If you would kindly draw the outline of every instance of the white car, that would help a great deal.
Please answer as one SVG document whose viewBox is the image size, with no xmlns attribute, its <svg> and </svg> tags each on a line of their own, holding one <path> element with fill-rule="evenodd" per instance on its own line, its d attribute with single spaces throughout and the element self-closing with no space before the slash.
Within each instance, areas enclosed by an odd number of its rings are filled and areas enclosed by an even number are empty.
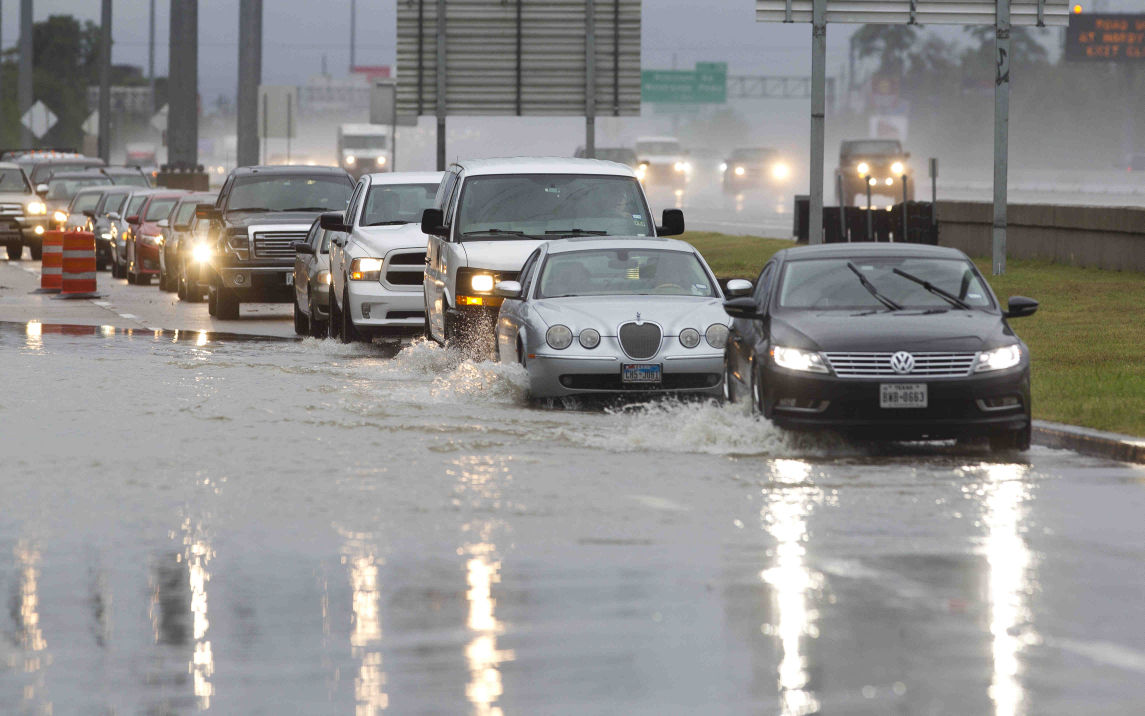
<svg viewBox="0 0 1145 716">
<path fill-rule="evenodd" d="M 638 160 L 637 175 L 646 186 L 666 186 L 676 188 L 683 188 L 691 178 L 693 168 L 690 157 L 676 137 L 639 137 L 634 144 Z"/>
<path fill-rule="evenodd" d="M 443 176 L 441 172 L 368 173 L 359 180 L 345 212 L 333 212 L 321 216 L 321 227 L 332 232 L 330 244 L 330 307 L 329 334 L 345 343 L 382 336 L 418 335 L 424 332 L 425 316 L 422 284 L 427 240 L 420 227 L 421 214 L 432 202 Z"/>
<path fill-rule="evenodd" d="M 516 280 L 527 257 L 546 240 L 590 236 L 649 237 L 674 235 L 684 232 L 683 214 L 677 209 L 664 210 L 662 226 L 655 226 L 644 192 L 632 167 L 601 160 L 554 158 L 513 158 L 463 161 L 448 168 L 432 208 L 424 213 L 422 231 L 430 236 L 424 282 L 427 335 L 442 344 L 471 336 L 491 335 L 502 299 L 492 292 L 499 281 Z"/>
</svg>

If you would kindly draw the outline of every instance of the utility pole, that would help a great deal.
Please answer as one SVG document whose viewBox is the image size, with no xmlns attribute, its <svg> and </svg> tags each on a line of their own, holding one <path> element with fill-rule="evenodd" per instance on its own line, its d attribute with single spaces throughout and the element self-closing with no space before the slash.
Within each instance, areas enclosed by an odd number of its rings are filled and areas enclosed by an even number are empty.
<svg viewBox="0 0 1145 716">
<path fill-rule="evenodd" d="M 586 130 L 585 157 L 591 159 L 595 158 L 595 130 L 596 108 L 595 45 L 595 0 L 586 0 L 586 20 L 585 24 L 586 38 L 585 46 L 586 62 L 586 89 L 585 96 Z"/>
<path fill-rule="evenodd" d="M 151 97 L 151 111 L 154 112 L 159 108 L 156 106 L 155 85 L 154 65 L 155 51 L 155 0 L 150 0 L 149 29 L 148 62 L 148 71 L 149 89 Z"/>
<path fill-rule="evenodd" d="M 992 247 L 992 267 L 994 276 L 1005 274 L 1007 247 L 1008 199 L 1008 135 L 1010 92 L 1011 24 L 1010 0 L 997 0 L 995 28 L 995 64 L 996 68 L 994 134 L 994 155 Z"/>
<path fill-rule="evenodd" d="M 198 0 L 171 0 L 170 9 L 168 119 L 168 163 L 191 168 L 198 164 L 197 148 L 198 144 L 198 79 L 197 75 L 198 45 Z"/>
<path fill-rule="evenodd" d="M 355 42 L 356 38 L 356 0 L 351 0 L 350 24 L 349 43 L 349 51 L 350 55 L 349 62 L 349 70 L 352 75 L 356 66 Z"/>
<path fill-rule="evenodd" d="M 811 136 L 810 161 L 809 244 L 813 245 L 823 243 L 823 201 L 826 71 L 826 0 L 813 0 L 812 11 L 812 59 Z"/>
<path fill-rule="evenodd" d="M 100 86 L 98 116 L 98 150 L 100 158 L 106 163 L 110 163 L 111 124 L 110 73 L 112 34 L 112 0 L 102 0 L 101 9 L 101 32 L 99 66 L 99 82 Z"/>
<path fill-rule="evenodd" d="M 236 166 L 249 166 L 259 164 L 258 95 L 261 78 L 262 40 L 262 0 L 240 0 L 237 111 L 237 133 Z"/>
<path fill-rule="evenodd" d="M 436 109 L 437 131 L 437 171 L 443 171 L 447 168 L 446 151 L 446 94 L 447 90 L 446 73 L 446 0 L 437 0 L 436 25 Z"/>
<path fill-rule="evenodd" d="M 21 119 L 33 103 L 33 0 L 21 0 L 20 9 L 20 26 L 18 72 L 18 108 L 18 114 Z M 30 130 L 21 123 L 21 144 L 26 147 L 32 146 L 36 141 Z"/>
</svg>

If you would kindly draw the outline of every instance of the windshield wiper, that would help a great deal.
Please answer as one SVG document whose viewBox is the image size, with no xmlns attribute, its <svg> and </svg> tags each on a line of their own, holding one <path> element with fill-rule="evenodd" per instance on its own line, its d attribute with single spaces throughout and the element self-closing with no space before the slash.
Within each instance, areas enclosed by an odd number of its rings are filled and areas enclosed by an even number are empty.
<svg viewBox="0 0 1145 716">
<path fill-rule="evenodd" d="M 463 232 L 460 236 L 466 237 L 486 235 L 497 236 L 527 236 L 524 232 L 512 230 L 492 228 L 490 229 L 478 230 L 467 232 Z"/>
<path fill-rule="evenodd" d="M 866 277 L 862 273 L 860 269 L 852 262 L 848 260 L 847 267 L 856 275 L 863 286 L 869 293 L 881 303 L 891 310 L 901 310 L 901 306 L 890 299 L 882 295 Z"/>
<path fill-rule="evenodd" d="M 923 279 L 908 273 L 898 268 L 893 268 L 892 272 L 921 286 L 926 290 L 946 300 L 953 305 L 964 310 L 972 310 L 971 306 L 964 301 L 944 290 Z"/>
<path fill-rule="evenodd" d="M 294 207 L 277 210 L 282 212 L 303 211 L 319 211 L 323 212 L 332 211 L 337 211 L 337 210 L 322 206 L 304 206 L 302 207 Z"/>
<path fill-rule="evenodd" d="M 366 224 L 363 224 L 363 226 L 371 227 L 375 226 L 396 225 L 402 225 L 412 223 L 416 223 L 412 221 L 400 220 L 391 220 L 387 221 L 374 222 Z"/>
<path fill-rule="evenodd" d="M 545 235 L 589 236 L 601 236 L 608 235 L 608 231 L 598 230 L 587 230 L 576 228 L 572 228 L 574 229 L 546 231 Z"/>
<path fill-rule="evenodd" d="M 272 210 L 265 207 L 244 207 L 240 208 L 228 208 L 225 213 L 238 212 L 269 212 Z"/>
</svg>

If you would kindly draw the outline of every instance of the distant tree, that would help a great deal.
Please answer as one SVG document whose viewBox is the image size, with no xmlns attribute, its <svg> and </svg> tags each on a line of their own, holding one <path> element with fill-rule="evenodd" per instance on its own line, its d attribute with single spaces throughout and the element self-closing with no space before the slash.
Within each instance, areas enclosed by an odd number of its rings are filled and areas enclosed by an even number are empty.
<svg viewBox="0 0 1145 716">
<path fill-rule="evenodd" d="M 859 59 L 878 57 L 878 73 L 901 74 L 906 65 L 908 55 L 917 42 L 920 31 L 918 26 L 904 25 L 878 25 L 871 24 L 862 26 L 853 34 L 853 40 Z"/>
<path fill-rule="evenodd" d="M 46 145 L 71 146 L 78 147 L 82 145 L 83 135 L 81 126 L 88 114 L 87 86 L 95 82 L 97 77 L 100 40 L 99 28 L 92 21 L 82 23 L 71 15 L 53 15 L 46 20 L 35 24 L 33 29 L 34 61 L 34 95 L 58 116 L 58 124 L 40 141 Z"/>
</svg>

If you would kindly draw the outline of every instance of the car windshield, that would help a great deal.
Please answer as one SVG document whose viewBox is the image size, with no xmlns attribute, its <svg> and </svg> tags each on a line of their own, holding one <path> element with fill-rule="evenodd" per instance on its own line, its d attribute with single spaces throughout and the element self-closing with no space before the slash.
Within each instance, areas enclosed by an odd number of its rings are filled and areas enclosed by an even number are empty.
<svg viewBox="0 0 1145 716">
<path fill-rule="evenodd" d="M 484 241 L 507 233 L 509 238 L 518 238 L 522 235 L 543 238 L 562 236 L 597 235 L 653 236 L 653 225 L 636 178 L 620 176 L 555 174 L 481 176 L 469 178 L 464 183 L 458 212 L 457 229 L 462 241 L 479 237 Z"/>
<path fill-rule="evenodd" d="M 752 162 L 759 161 L 764 161 L 770 158 L 775 154 L 775 150 L 769 149 L 742 149 L 734 151 L 732 159 L 736 161 Z"/>
<path fill-rule="evenodd" d="M 623 148 L 596 148 L 595 153 L 596 159 L 611 161 L 632 166 L 636 165 L 637 159 L 635 152 L 631 149 Z"/>
<path fill-rule="evenodd" d="M 48 191 L 45 196 L 45 200 L 63 200 L 70 199 L 80 189 L 93 186 L 107 185 L 111 183 L 106 177 L 100 176 L 78 178 L 53 178 L 48 183 Z"/>
<path fill-rule="evenodd" d="M 387 137 L 384 135 L 344 135 L 342 139 L 342 145 L 344 149 L 353 149 L 357 150 L 370 149 L 376 149 L 383 150 L 387 148 Z"/>
<path fill-rule="evenodd" d="M 88 159 L 86 160 L 78 160 L 74 162 L 61 162 L 45 163 L 37 165 L 32 170 L 31 177 L 34 184 L 44 183 L 51 175 L 69 171 L 82 170 L 94 166 L 102 166 L 104 162 L 94 159 Z"/>
<path fill-rule="evenodd" d="M 4 169 L 0 171 L 0 191 L 7 192 L 24 192 L 28 191 L 28 185 L 21 170 L 17 169 Z"/>
<path fill-rule="evenodd" d="M 154 222 L 167 217 L 170 213 L 178 199 L 170 198 L 172 199 L 154 199 L 149 205 L 143 220 L 150 222 Z"/>
<path fill-rule="evenodd" d="M 107 214 L 114 212 L 121 212 L 127 200 L 127 194 L 121 193 L 108 194 L 101 213 Z"/>
<path fill-rule="evenodd" d="M 539 279 L 538 296 L 542 298 L 570 296 L 643 295 L 665 295 L 713 297 L 716 293 L 709 276 L 697 256 L 689 252 L 662 250 L 630 249 L 597 249 L 552 254 L 545 260 Z"/>
<path fill-rule="evenodd" d="M 842 153 L 847 156 L 862 156 L 871 155 L 875 156 L 892 155 L 897 155 L 902 153 L 901 144 L 896 140 L 864 140 L 844 143 L 844 149 Z"/>
<path fill-rule="evenodd" d="M 431 208 L 439 185 L 434 184 L 385 184 L 372 186 L 368 193 L 359 223 L 362 226 L 371 226 L 406 223 L 419 223 L 424 209 Z"/>
<path fill-rule="evenodd" d="M 646 142 L 638 142 L 636 145 L 636 152 L 640 155 L 674 155 L 681 154 L 682 151 L 679 143 L 674 141 L 650 141 Z"/>
<path fill-rule="evenodd" d="M 147 200 L 147 196 L 140 196 L 132 197 L 128 203 L 125 217 L 137 215 L 143 204 Z"/>
<path fill-rule="evenodd" d="M 182 203 L 176 211 L 174 221 L 172 222 L 174 226 L 184 226 L 190 224 L 195 214 L 197 203 L 193 201 Z"/>
<path fill-rule="evenodd" d="M 110 176 L 113 184 L 119 185 L 147 187 L 151 186 L 148 180 L 143 174 L 114 174 Z"/>
<path fill-rule="evenodd" d="M 353 188 L 348 177 L 274 174 L 268 175 L 243 177 L 236 180 L 227 202 L 227 211 L 237 211 L 248 209 L 267 211 L 341 211 L 345 209 Z"/>
<path fill-rule="evenodd" d="M 91 211 L 95 209 L 99 202 L 101 195 L 95 191 L 88 193 L 81 193 L 76 195 L 72 203 L 70 210 L 72 213 L 76 213 L 86 211 Z"/>
<path fill-rule="evenodd" d="M 879 294 L 905 309 L 948 309 L 953 307 L 951 302 L 921 285 L 895 272 L 896 269 L 950 294 L 972 308 L 991 308 L 994 304 L 978 273 L 968 260 L 881 256 L 865 257 L 797 260 L 788 262 L 783 269 L 778 303 L 782 308 L 824 310 L 884 310 L 885 306 L 863 284 L 849 265 L 853 265 Z"/>
</svg>

